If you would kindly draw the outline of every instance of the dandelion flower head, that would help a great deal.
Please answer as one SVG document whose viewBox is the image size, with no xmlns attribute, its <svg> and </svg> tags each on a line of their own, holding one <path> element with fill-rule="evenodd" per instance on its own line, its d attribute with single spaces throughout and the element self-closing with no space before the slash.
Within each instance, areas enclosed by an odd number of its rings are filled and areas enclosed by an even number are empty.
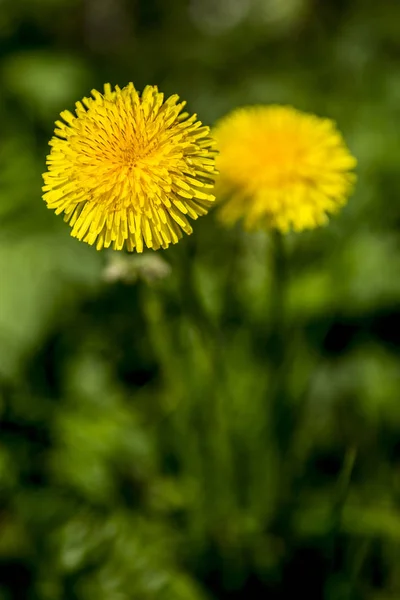
<svg viewBox="0 0 400 600">
<path fill-rule="evenodd" d="M 164 97 L 155 86 L 147 86 L 141 95 L 130 82 L 124 89 L 105 84 L 103 94 L 95 90 L 91 92 L 93 98 L 85 98 L 76 104 L 75 115 L 66 110 L 60 114 L 62 120 L 56 121 L 55 135 L 50 142 L 51 150 L 47 160 L 48 169 L 44 176 L 44 199 L 49 209 L 54 209 L 57 214 L 64 213 L 64 219 L 72 228 L 71 235 L 90 244 L 95 244 L 99 250 L 112 244 L 114 249 L 120 250 L 125 246 L 130 251 L 142 252 L 144 246 L 155 249 L 177 242 L 185 231 L 188 235 L 193 231 L 187 217 L 194 218 L 206 214 L 214 199 L 210 192 L 214 182 L 215 168 L 215 154 L 208 127 L 202 125 L 197 116 L 182 112 L 185 102 L 180 102 L 176 94 L 164 101 Z"/>
<path fill-rule="evenodd" d="M 272 105 L 266 106 L 243 107 L 235 110 L 220 121 L 213 132 L 218 145 L 217 167 L 220 173 L 217 184 L 217 193 L 227 200 L 221 208 L 220 217 L 227 224 L 233 224 L 242 218 L 246 228 L 251 230 L 262 227 L 271 228 L 286 232 L 292 229 L 298 231 L 319 226 L 326 222 L 329 214 L 337 212 L 347 201 L 355 180 L 355 175 L 351 172 L 357 162 L 350 153 L 340 133 L 332 121 L 298 111 L 290 107 Z"/>
</svg>

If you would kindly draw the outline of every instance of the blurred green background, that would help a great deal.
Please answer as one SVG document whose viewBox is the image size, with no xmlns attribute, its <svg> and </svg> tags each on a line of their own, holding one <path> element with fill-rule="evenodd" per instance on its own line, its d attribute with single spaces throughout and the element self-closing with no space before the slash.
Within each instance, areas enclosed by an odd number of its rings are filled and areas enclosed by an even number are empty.
<svg viewBox="0 0 400 600">
<path fill-rule="evenodd" d="M 398 600 L 400 596 L 400 234 L 400 2 L 391 0 L 0 0 L 0 600 L 195 600 L 317 598 L 328 600 Z M 69 236 L 69 229 L 41 200 L 41 178 L 53 126 L 60 112 L 105 82 L 122 86 L 132 80 L 139 89 L 154 83 L 167 94 L 178 93 L 207 125 L 242 103 L 283 103 L 335 119 L 359 162 L 357 190 L 347 206 L 326 228 L 287 237 L 288 275 L 281 331 L 274 316 L 274 265 L 271 236 L 221 228 L 214 212 L 196 222 L 194 234 L 170 249 L 133 258 L 107 251 L 101 253 Z"/>
</svg>

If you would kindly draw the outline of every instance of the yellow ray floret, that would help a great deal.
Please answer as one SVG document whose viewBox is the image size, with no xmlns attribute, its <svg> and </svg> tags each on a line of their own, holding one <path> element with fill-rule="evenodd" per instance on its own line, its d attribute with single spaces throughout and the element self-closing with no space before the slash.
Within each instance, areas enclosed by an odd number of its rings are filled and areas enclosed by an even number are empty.
<svg viewBox="0 0 400 600">
<path fill-rule="evenodd" d="M 202 126 L 196 115 L 181 112 L 186 102 L 180 102 L 177 94 L 164 101 L 164 97 L 155 86 L 147 86 L 141 96 L 130 82 L 125 88 L 112 90 L 110 84 L 105 84 L 103 95 L 94 89 L 91 93 L 94 98 L 85 98 L 76 104 L 75 115 L 66 110 L 60 114 L 62 120 L 56 122 L 55 136 L 50 141 L 51 151 L 47 159 L 48 170 L 44 175 L 44 200 L 57 214 L 64 213 L 64 218 L 72 228 L 71 235 L 90 244 L 95 244 L 99 250 L 112 244 L 114 249 L 121 250 L 125 244 L 128 250 L 142 252 L 144 245 L 155 250 L 177 242 L 184 232 L 189 234 L 193 231 L 187 217 L 195 219 L 200 215 L 206 214 L 215 197 L 209 192 L 213 186 L 215 173 L 215 153 L 208 127 Z"/>
<path fill-rule="evenodd" d="M 242 218 L 247 229 L 264 227 L 277 229 L 283 232 L 293 229 L 298 231 L 319 226 L 326 222 L 328 214 L 335 212 L 346 203 L 355 181 L 355 175 L 351 171 L 356 165 L 356 161 L 347 148 L 341 135 L 332 121 L 300 112 L 290 107 L 273 105 L 238 108 L 218 122 L 213 133 L 218 145 L 217 167 L 220 173 L 216 190 L 226 200 L 220 211 L 221 219 L 227 224 L 232 224 Z"/>
</svg>

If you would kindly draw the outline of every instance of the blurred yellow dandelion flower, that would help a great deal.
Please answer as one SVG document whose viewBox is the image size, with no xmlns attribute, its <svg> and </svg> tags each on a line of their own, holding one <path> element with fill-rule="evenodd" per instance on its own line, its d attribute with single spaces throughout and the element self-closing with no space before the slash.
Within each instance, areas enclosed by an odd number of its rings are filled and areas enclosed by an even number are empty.
<svg viewBox="0 0 400 600">
<path fill-rule="evenodd" d="M 210 193 L 215 175 L 215 154 L 208 127 L 203 126 L 196 116 L 181 112 L 185 104 L 176 94 L 164 101 L 164 97 L 155 86 L 147 86 L 140 96 L 131 82 L 125 88 L 112 90 L 109 84 L 105 85 L 103 94 L 93 89 L 92 96 L 76 103 L 75 115 L 66 110 L 60 114 L 63 121 L 56 121 L 55 136 L 50 140 L 51 151 L 47 159 L 48 170 L 44 175 L 44 199 L 49 209 L 54 209 L 57 214 L 64 213 L 64 218 L 72 228 L 71 235 L 100 249 L 113 245 L 113 249 L 120 250 L 126 245 L 128 250 L 142 252 L 144 245 L 155 250 L 177 242 L 183 231 L 190 235 L 192 228 L 187 218 L 206 214 L 215 197 Z"/>
<path fill-rule="evenodd" d="M 341 135 L 332 121 L 297 111 L 293 107 L 273 106 L 241 107 L 220 120 L 213 133 L 218 145 L 217 167 L 220 173 L 216 188 L 218 194 L 227 199 L 220 211 L 221 219 L 227 224 L 232 224 L 242 218 L 247 229 L 266 227 L 286 232 L 291 229 L 298 231 L 319 226 L 327 221 L 327 215 L 335 212 L 346 203 L 356 177 L 351 171 L 356 166 L 356 161 L 347 148 Z"/>
</svg>

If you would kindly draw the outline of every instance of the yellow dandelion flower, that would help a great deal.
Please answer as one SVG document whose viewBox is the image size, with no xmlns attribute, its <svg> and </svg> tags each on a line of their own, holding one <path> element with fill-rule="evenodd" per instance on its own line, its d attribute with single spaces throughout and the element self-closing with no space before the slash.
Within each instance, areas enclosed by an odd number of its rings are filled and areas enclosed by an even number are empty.
<svg viewBox="0 0 400 600">
<path fill-rule="evenodd" d="M 115 250 L 121 250 L 125 244 L 128 250 L 142 252 L 144 245 L 155 250 L 177 242 L 183 231 L 190 235 L 192 228 L 187 217 L 194 218 L 206 214 L 215 197 L 210 193 L 215 175 L 215 154 L 208 127 L 202 125 L 197 116 L 182 112 L 185 102 L 179 102 L 179 96 L 173 95 L 164 102 L 164 97 L 155 86 L 147 86 L 140 96 L 131 82 L 124 89 L 104 85 L 104 95 L 95 90 L 91 92 L 93 98 L 85 98 L 76 104 L 75 114 L 65 110 L 60 116 L 64 121 L 56 121 L 55 135 L 50 142 L 51 150 L 47 160 L 48 170 L 44 175 L 44 199 L 50 209 L 54 209 L 57 214 L 64 213 L 64 218 L 72 228 L 71 235 L 100 249 L 112 245 Z"/>
<path fill-rule="evenodd" d="M 217 167 L 220 173 L 217 184 L 217 193 L 227 199 L 220 212 L 221 219 L 227 224 L 232 224 L 242 218 L 247 229 L 266 227 L 286 232 L 291 229 L 298 231 L 319 226 L 327 222 L 327 215 L 335 212 L 345 204 L 354 184 L 355 176 L 351 171 L 356 166 L 356 161 L 347 148 L 341 135 L 332 121 L 297 111 L 293 108 L 282 106 L 255 106 L 236 109 L 218 123 L 213 133 L 218 145 Z"/>
</svg>

